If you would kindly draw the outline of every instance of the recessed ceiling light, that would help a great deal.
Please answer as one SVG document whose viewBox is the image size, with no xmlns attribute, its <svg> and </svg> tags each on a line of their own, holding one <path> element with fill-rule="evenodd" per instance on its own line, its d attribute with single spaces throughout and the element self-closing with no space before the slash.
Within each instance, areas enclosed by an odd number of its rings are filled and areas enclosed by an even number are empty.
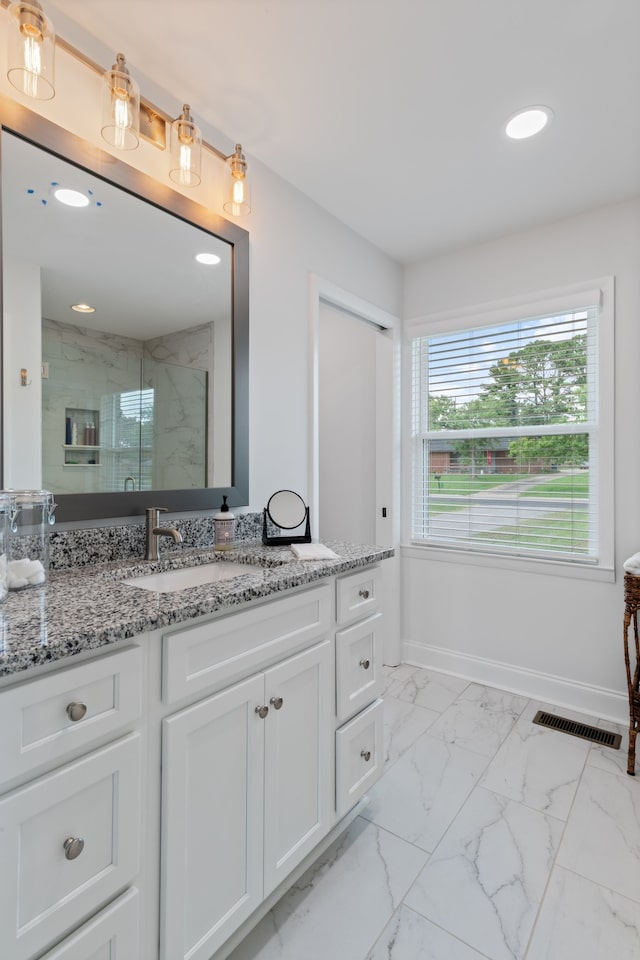
<svg viewBox="0 0 640 960">
<path fill-rule="evenodd" d="M 53 190 L 54 197 L 60 202 L 66 205 L 74 207 L 84 207 L 89 205 L 90 199 L 87 195 L 75 190 L 67 188 L 58 187 Z"/>
<path fill-rule="evenodd" d="M 89 314 L 95 312 L 95 308 L 85 303 L 80 303 L 71 305 L 71 309 L 77 312 Z"/>
<path fill-rule="evenodd" d="M 221 262 L 221 258 L 215 254 L 209 253 L 200 253 L 195 256 L 196 261 L 202 264 L 209 265 L 213 265 L 217 264 Z"/>
<path fill-rule="evenodd" d="M 506 135 L 512 139 L 526 139 L 540 132 L 551 121 L 553 113 L 549 107 L 539 105 L 526 108 L 517 112 L 508 119 L 505 126 Z"/>
</svg>

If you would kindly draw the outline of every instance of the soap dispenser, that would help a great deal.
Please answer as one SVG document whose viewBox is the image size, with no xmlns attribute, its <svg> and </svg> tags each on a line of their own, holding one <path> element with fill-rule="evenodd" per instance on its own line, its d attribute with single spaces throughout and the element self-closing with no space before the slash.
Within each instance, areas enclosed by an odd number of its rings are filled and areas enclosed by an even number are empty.
<svg viewBox="0 0 640 960">
<path fill-rule="evenodd" d="M 233 548 L 235 529 L 235 517 L 230 511 L 227 502 L 227 496 L 223 496 L 223 502 L 218 513 L 214 517 L 215 539 L 215 550 L 227 550 Z"/>
</svg>

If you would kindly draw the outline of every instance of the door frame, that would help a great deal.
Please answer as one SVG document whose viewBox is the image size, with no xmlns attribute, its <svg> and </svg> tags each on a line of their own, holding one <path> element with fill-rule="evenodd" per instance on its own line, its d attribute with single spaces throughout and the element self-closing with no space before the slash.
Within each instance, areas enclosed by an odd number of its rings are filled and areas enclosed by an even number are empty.
<svg viewBox="0 0 640 960">
<path fill-rule="evenodd" d="M 385 631 L 385 663 L 396 664 L 400 662 L 400 612 L 398 600 L 399 592 L 399 550 L 401 530 L 400 502 L 401 472 L 401 319 L 314 273 L 309 274 L 309 367 L 308 484 L 312 537 L 317 540 L 319 533 L 319 487 L 320 483 L 319 452 L 320 419 L 319 398 L 319 372 L 320 304 L 323 302 L 353 315 L 357 318 L 382 328 L 392 340 L 392 364 L 390 390 L 391 410 L 376 409 L 376 430 L 390 429 L 391 469 L 391 488 L 389 502 L 390 516 L 386 522 L 376 516 L 376 539 L 379 545 L 392 547 L 397 551 L 393 560 L 384 562 L 388 572 L 389 589 L 385 591 L 387 595 L 387 621 L 389 629 Z"/>
</svg>

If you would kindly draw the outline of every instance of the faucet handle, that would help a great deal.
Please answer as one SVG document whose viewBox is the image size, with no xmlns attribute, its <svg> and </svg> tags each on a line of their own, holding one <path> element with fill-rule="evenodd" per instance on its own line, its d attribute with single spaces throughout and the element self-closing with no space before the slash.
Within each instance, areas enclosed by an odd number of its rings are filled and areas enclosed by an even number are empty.
<svg viewBox="0 0 640 960">
<path fill-rule="evenodd" d="M 164 507 L 147 507 L 146 512 L 147 516 L 151 516 L 159 514 L 161 512 L 168 512 L 168 508 Z"/>
</svg>

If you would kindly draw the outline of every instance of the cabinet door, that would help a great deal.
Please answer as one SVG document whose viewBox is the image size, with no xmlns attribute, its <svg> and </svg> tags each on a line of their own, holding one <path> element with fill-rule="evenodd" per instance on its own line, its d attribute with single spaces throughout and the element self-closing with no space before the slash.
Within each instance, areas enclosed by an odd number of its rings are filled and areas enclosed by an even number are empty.
<svg viewBox="0 0 640 960">
<path fill-rule="evenodd" d="M 327 640 L 265 672 L 265 701 L 270 710 L 265 723 L 265 853 L 264 876 L 265 896 L 269 894 L 312 849 L 328 830 L 331 804 L 332 732 L 333 697 L 330 683 L 331 665 L 331 644 Z"/>
<path fill-rule="evenodd" d="M 140 736 L 135 734 L 89 755 L 6 796 L 0 802 L 0 924 L 3 957 L 22 960 L 38 955 L 131 882 L 138 868 L 140 804 L 139 792 Z"/>
<path fill-rule="evenodd" d="M 161 960 L 208 960 L 244 919 L 249 916 L 262 900 L 262 859 L 263 837 L 262 815 L 264 736 L 266 720 L 260 718 L 255 709 L 263 704 L 265 678 L 260 674 L 186 709 L 163 721 L 163 774 L 161 894 Z"/>
</svg>

